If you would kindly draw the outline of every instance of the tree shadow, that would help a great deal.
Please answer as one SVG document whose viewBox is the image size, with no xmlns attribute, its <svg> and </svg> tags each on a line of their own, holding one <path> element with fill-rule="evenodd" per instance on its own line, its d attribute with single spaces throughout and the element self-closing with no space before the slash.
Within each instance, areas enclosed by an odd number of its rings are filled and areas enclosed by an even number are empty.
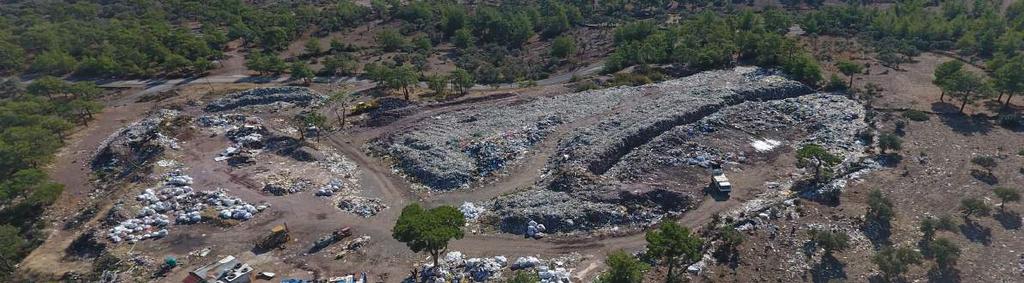
<svg viewBox="0 0 1024 283">
<path fill-rule="evenodd" d="M 824 254 L 820 262 L 812 267 L 812 282 L 819 283 L 829 282 L 836 279 L 844 280 L 848 277 L 845 271 L 845 264 L 839 261 L 832 254 Z"/>
<path fill-rule="evenodd" d="M 704 193 L 711 197 L 717 202 L 727 201 L 730 197 L 730 193 L 728 192 L 722 192 L 709 185 L 704 188 Z"/>
<path fill-rule="evenodd" d="M 1021 215 L 1019 213 L 1012 211 L 1003 210 L 993 216 L 1001 225 L 1004 229 L 1011 230 L 1016 230 L 1021 229 L 1022 225 Z"/>
<path fill-rule="evenodd" d="M 969 240 L 973 242 L 980 243 L 986 246 L 991 245 L 992 237 L 992 232 L 990 228 L 984 226 L 973 220 L 967 219 L 963 225 L 962 223 L 959 227 L 961 234 L 965 236 Z"/>
<path fill-rule="evenodd" d="M 992 130 L 993 125 L 986 115 L 980 114 L 969 116 L 964 115 L 957 112 L 953 113 L 946 113 L 943 106 L 938 106 L 935 104 L 943 104 L 952 106 L 946 103 L 933 103 L 932 111 L 939 113 L 944 113 L 939 115 L 941 121 L 955 132 L 964 135 L 987 134 Z"/>
<path fill-rule="evenodd" d="M 988 171 L 976 169 L 970 169 L 970 175 L 976 179 L 989 185 L 995 185 L 999 183 L 998 177 Z"/>
<path fill-rule="evenodd" d="M 900 155 L 896 153 L 890 153 L 892 152 L 884 154 L 878 155 L 876 161 L 883 166 L 891 168 L 895 168 L 902 162 L 904 158 Z"/>
<path fill-rule="evenodd" d="M 927 273 L 928 282 L 933 283 L 943 283 L 960 282 L 960 271 L 954 267 L 950 267 L 945 269 L 937 267 L 932 267 Z"/>
<path fill-rule="evenodd" d="M 862 227 L 862 231 L 871 242 L 876 250 L 886 246 L 892 245 L 890 238 L 892 234 L 891 229 L 891 224 L 869 219 Z"/>
</svg>

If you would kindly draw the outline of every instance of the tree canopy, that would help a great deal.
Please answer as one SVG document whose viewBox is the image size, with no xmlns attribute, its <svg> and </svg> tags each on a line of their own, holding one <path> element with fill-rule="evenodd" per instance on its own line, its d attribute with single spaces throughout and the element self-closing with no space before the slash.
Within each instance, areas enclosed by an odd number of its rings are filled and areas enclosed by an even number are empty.
<svg viewBox="0 0 1024 283">
<path fill-rule="evenodd" d="M 814 182 L 821 182 L 832 175 L 832 167 L 839 164 L 842 160 L 839 156 L 831 154 L 825 148 L 820 145 L 814 144 L 806 144 L 797 151 L 797 165 L 804 168 L 811 167 L 814 171 Z"/>
<path fill-rule="evenodd" d="M 699 236 L 692 234 L 687 227 L 680 226 L 674 222 L 666 221 L 661 224 L 658 228 L 648 231 L 645 236 L 647 243 L 648 254 L 654 258 L 662 259 L 664 264 L 668 267 L 668 276 L 670 279 L 678 276 L 674 272 L 676 265 L 691 263 L 699 260 L 703 243 Z"/>
<path fill-rule="evenodd" d="M 459 210 L 451 206 L 442 206 L 426 210 L 416 203 L 412 203 L 403 209 L 392 231 L 392 236 L 397 240 L 404 243 L 414 252 L 428 252 L 434 260 L 434 265 L 437 266 L 440 253 L 446 249 L 450 240 L 463 238 L 464 233 L 461 229 L 465 224 L 464 216 Z"/>
</svg>

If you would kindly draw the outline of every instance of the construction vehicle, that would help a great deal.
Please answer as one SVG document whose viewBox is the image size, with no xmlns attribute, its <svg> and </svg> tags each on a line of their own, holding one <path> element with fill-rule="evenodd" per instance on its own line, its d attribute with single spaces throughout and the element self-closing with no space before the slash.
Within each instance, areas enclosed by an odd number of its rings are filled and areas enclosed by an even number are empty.
<svg viewBox="0 0 1024 283">
<path fill-rule="evenodd" d="M 255 247 L 260 250 L 268 250 L 279 247 L 283 248 L 283 244 L 291 240 L 286 223 L 281 225 L 278 225 L 273 228 L 272 229 L 270 234 L 260 239 L 256 242 Z"/>
<path fill-rule="evenodd" d="M 723 171 L 719 168 L 712 169 L 712 187 L 721 193 L 727 193 L 731 192 L 731 188 L 732 188 L 731 184 L 729 180 L 725 175 Z"/>
<path fill-rule="evenodd" d="M 379 100 L 375 99 L 371 99 L 371 100 L 363 102 L 358 102 L 350 108 L 350 115 L 357 115 L 371 111 L 380 108 L 381 104 Z"/>
<path fill-rule="evenodd" d="M 338 230 L 334 231 L 329 234 L 322 237 L 318 239 L 310 249 L 310 253 L 314 253 L 322 249 L 343 239 L 352 235 L 351 231 L 351 227 L 346 226 Z"/>
</svg>

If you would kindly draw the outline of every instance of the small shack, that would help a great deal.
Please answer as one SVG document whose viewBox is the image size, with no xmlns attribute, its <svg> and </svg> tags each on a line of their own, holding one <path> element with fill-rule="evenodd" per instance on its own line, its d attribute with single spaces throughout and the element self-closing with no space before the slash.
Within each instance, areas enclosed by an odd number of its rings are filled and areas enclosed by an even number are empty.
<svg viewBox="0 0 1024 283">
<path fill-rule="evenodd" d="M 253 279 L 253 269 L 248 264 L 240 262 L 233 256 L 228 256 L 218 261 L 204 266 L 191 271 L 182 283 L 211 283 L 215 282 L 234 283 L 250 283 Z"/>
</svg>

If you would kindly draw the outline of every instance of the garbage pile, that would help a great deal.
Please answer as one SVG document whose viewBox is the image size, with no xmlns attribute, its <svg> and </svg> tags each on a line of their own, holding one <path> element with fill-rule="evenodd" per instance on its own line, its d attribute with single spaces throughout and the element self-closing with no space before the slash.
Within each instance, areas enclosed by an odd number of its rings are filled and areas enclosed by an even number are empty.
<svg viewBox="0 0 1024 283">
<path fill-rule="evenodd" d="M 552 269 L 547 266 L 539 266 L 538 269 L 538 274 L 541 280 L 540 283 L 570 283 L 571 275 L 570 271 L 563 267 L 557 267 Z"/>
<path fill-rule="evenodd" d="M 540 224 L 532 220 L 528 222 L 526 232 L 526 236 L 532 238 L 539 239 L 544 237 L 544 231 L 546 231 L 544 224 Z"/>
<path fill-rule="evenodd" d="M 171 110 L 161 110 L 114 133 L 102 142 L 93 155 L 90 167 L 101 176 L 119 178 L 130 175 L 137 170 L 151 166 L 150 162 L 163 153 L 166 148 L 174 149 L 178 147 L 177 143 L 172 139 L 165 136 L 160 133 L 161 126 L 166 122 L 179 117 L 179 112 Z"/>
<path fill-rule="evenodd" d="M 338 179 L 332 179 L 327 183 L 319 188 L 315 193 L 316 196 L 325 197 L 332 196 L 346 188 L 344 182 Z"/>
<path fill-rule="evenodd" d="M 478 219 L 486 210 L 486 209 L 480 206 L 475 205 L 471 202 L 464 202 L 459 208 L 460 211 L 464 216 L 467 222 L 474 221 Z"/>
<path fill-rule="evenodd" d="M 836 152 L 849 153 L 862 151 L 863 147 L 855 135 L 867 127 L 864 119 L 864 108 L 854 101 L 842 96 L 823 93 L 817 93 L 793 98 L 761 102 L 746 102 L 725 108 L 692 124 L 674 128 L 653 139 L 648 143 L 637 148 L 622 158 L 620 162 L 611 168 L 607 173 L 622 180 L 635 180 L 665 166 L 696 166 L 707 167 L 711 164 L 724 164 L 732 162 L 745 162 L 748 157 L 744 151 L 761 152 L 780 145 L 781 141 L 761 138 L 768 135 L 789 139 L 786 143 L 795 146 L 806 143 L 816 143 Z M 715 146 L 709 146 L 713 140 Z"/>
<path fill-rule="evenodd" d="M 298 193 L 310 189 L 314 186 L 313 181 L 305 178 L 290 178 L 280 175 L 272 175 L 267 177 L 267 178 L 262 189 L 263 192 L 271 194 L 275 196 L 285 196 L 283 195 Z"/>
<path fill-rule="evenodd" d="M 349 195 L 347 196 L 342 196 L 339 198 L 337 206 L 342 210 L 364 217 L 372 217 L 388 207 L 380 199 Z"/>
<path fill-rule="evenodd" d="M 560 144 L 555 156 L 564 156 L 568 158 L 552 158 L 549 167 L 564 167 L 569 166 L 585 168 L 597 175 L 602 175 L 619 162 L 621 158 L 665 132 L 677 126 L 693 123 L 726 107 L 748 101 L 768 101 L 800 96 L 811 93 L 812 89 L 798 82 L 786 79 L 767 69 L 740 67 L 729 70 L 709 71 L 645 87 L 659 89 L 660 95 L 641 101 L 629 108 L 606 116 L 597 124 L 578 128 L 575 135 L 565 138 Z"/>
<path fill-rule="evenodd" d="M 210 112 L 216 112 L 230 110 L 246 106 L 271 104 L 280 102 L 292 104 L 304 107 L 323 99 L 322 95 L 308 88 L 302 87 L 287 86 L 283 87 L 276 87 L 256 88 L 230 94 L 222 98 L 212 101 L 205 107 L 205 111 Z"/>
<path fill-rule="evenodd" d="M 340 245 L 341 250 L 336 253 L 335 259 L 340 259 L 349 254 L 357 252 L 370 241 L 371 237 L 366 235 L 365 235 L 349 240 Z"/>
<path fill-rule="evenodd" d="M 518 257 L 511 266 L 512 270 L 534 269 L 539 274 L 540 282 L 561 283 L 569 283 L 571 278 L 571 271 L 566 268 L 566 264 L 571 261 L 578 261 L 579 254 L 573 254 L 564 259 L 557 259 L 543 260 L 533 256 Z"/>
<path fill-rule="evenodd" d="M 501 271 L 509 264 L 508 259 L 504 256 L 499 256 L 480 258 L 465 258 L 461 252 L 456 251 L 452 251 L 447 253 L 439 263 L 440 266 L 435 267 L 430 264 L 423 265 L 420 270 L 421 282 L 447 282 L 447 278 L 467 278 L 475 282 L 485 282 L 492 279 L 501 277 Z"/>
<path fill-rule="evenodd" d="M 439 114 L 402 130 L 386 135 L 371 142 L 369 148 L 372 153 L 395 160 L 396 169 L 409 178 L 424 185 L 430 189 L 442 191 L 462 188 L 483 176 L 494 174 L 521 157 L 549 134 L 551 130 L 566 121 L 571 121 L 603 112 L 624 101 L 628 101 L 644 94 L 639 88 L 611 88 L 563 95 L 500 103 L 487 107 L 481 107 Z"/>
<path fill-rule="evenodd" d="M 168 215 L 173 216 L 176 224 L 191 224 L 203 221 L 202 210 L 211 209 L 218 212 L 218 216 L 224 219 L 247 220 L 252 218 L 254 214 L 264 210 L 269 206 L 263 205 L 255 206 L 239 199 L 228 195 L 222 190 L 212 191 L 197 191 L 192 188 L 192 177 L 174 171 L 166 177 L 163 185 L 157 189 L 149 188 L 135 198 L 142 205 L 135 217 L 120 222 L 110 229 L 108 237 L 112 242 L 117 243 L 124 241 L 133 242 L 153 238 L 161 238 L 168 234 L 167 226 L 172 223 Z"/>
<path fill-rule="evenodd" d="M 629 224 L 640 219 L 633 219 L 625 206 L 607 202 L 588 201 L 581 198 L 576 198 L 567 193 L 540 189 L 506 195 L 495 200 L 491 205 L 489 210 L 496 214 L 500 218 L 499 229 L 503 232 L 535 237 L 537 234 L 530 235 L 531 223 L 535 232 L 539 232 L 542 223 L 545 233 L 566 233 L 580 231 L 590 231 L 601 228 Z"/>
<path fill-rule="evenodd" d="M 239 166 L 251 164 L 256 161 L 256 156 L 260 154 L 272 136 L 268 130 L 263 125 L 262 120 L 258 117 L 232 113 L 228 114 L 206 115 L 197 118 L 196 123 L 200 126 L 209 129 L 219 134 L 223 134 L 233 143 L 223 150 L 218 156 L 213 159 L 216 161 L 226 161 L 233 166 Z"/>
</svg>

